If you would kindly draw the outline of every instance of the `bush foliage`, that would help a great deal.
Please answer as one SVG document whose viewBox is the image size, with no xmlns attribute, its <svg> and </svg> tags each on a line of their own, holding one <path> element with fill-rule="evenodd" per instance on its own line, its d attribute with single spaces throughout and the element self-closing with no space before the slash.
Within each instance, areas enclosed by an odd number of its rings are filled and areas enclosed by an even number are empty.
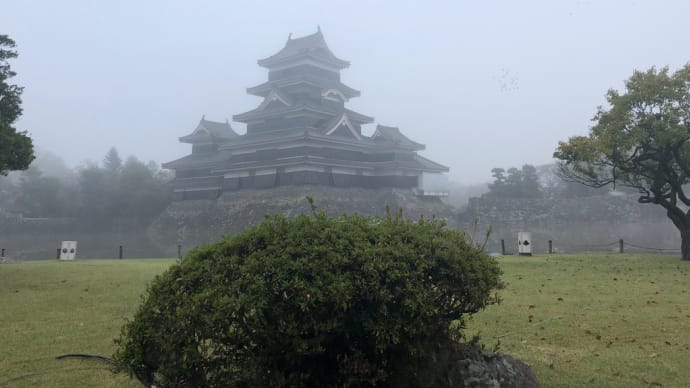
<svg viewBox="0 0 690 388">
<path fill-rule="evenodd" d="M 464 317 L 498 300 L 492 290 L 500 287 L 500 271 L 496 262 L 466 240 L 461 232 L 446 229 L 442 221 L 421 219 L 414 223 L 399 215 L 377 218 L 349 215 L 331 218 L 316 210 L 312 216 L 302 215 L 292 219 L 275 216 L 240 234 L 194 251 L 152 282 L 133 320 L 124 326 L 114 358 L 116 364 L 148 385 L 189 387 L 212 386 L 420 386 L 431 364 L 428 359 L 441 348 L 460 340 Z"/>
</svg>

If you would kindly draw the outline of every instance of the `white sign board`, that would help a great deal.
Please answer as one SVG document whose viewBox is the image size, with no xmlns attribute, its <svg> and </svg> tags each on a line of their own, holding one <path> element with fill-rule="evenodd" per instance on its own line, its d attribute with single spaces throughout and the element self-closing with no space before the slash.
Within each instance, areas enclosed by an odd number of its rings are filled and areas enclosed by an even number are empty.
<svg viewBox="0 0 690 388">
<path fill-rule="evenodd" d="M 531 232 L 518 232 L 518 249 L 519 255 L 523 255 L 530 256 L 532 255 L 532 239 Z"/>
<path fill-rule="evenodd" d="M 74 260 L 76 256 L 77 245 L 77 241 L 62 241 L 60 252 L 60 260 Z"/>
</svg>

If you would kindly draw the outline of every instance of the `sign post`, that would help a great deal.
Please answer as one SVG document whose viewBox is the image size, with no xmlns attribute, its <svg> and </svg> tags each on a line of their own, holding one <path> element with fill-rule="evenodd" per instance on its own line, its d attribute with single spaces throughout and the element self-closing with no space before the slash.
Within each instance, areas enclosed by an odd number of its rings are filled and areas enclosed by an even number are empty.
<svg viewBox="0 0 690 388">
<path fill-rule="evenodd" d="M 74 260 L 76 257 L 77 241 L 62 241 L 59 258 L 61 260 Z"/>
<path fill-rule="evenodd" d="M 519 255 L 524 256 L 532 256 L 532 239 L 531 232 L 518 232 L 518 249 Z"/>
</svg>

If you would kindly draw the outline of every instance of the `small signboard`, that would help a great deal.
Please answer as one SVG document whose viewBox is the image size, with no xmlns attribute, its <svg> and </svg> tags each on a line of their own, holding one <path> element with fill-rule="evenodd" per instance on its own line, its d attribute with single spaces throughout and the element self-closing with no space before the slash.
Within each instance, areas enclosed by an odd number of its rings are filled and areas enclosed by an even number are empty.
<svg viewBox="0 0 690 388">
<path fill-rule="evenodd" d="M 60 260 L 74 260 L 76 256 L 77 245 L 77 241 L 62 241 L 60 252 L 60 257 L 59 255 Z"/>
<path fill-rule="evenodd" d="M 518 232 L 518 249 L 519 255 L 532 256 L 532 241 L 531 232 Z"/>
</svg>

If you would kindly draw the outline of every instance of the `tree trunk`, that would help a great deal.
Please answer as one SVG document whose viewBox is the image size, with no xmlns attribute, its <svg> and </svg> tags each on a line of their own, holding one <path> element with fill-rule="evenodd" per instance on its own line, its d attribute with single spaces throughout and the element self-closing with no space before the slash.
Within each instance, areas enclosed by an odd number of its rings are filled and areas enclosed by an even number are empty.
<svg viewBox="0 0 690 388">
<path fill-rule="evenodd" d="M 690 211 L 686 214 L 676 207 L 671 208 L 667 208 L 667 216 L 673 223 L 680 232 L 681 240 L 681 250 L 682 260 L 690 261 Z"/>
<path fill-rule="evenodd" d="M 681 238 L 681 248 L 682 260 L 690 260 L 690 227 L 686 227 L 680 230 Z"/>
</svg>

